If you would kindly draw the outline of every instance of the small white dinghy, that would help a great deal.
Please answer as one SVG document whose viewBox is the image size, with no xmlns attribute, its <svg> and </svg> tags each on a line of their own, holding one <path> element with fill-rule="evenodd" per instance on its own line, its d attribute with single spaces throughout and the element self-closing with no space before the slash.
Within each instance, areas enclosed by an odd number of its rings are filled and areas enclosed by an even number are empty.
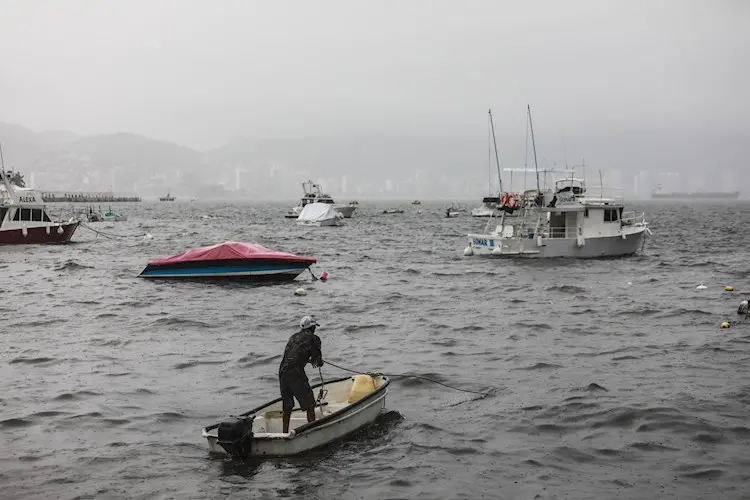
<svg viewBox="0 0 750 500">
<path fill-rule="evenodd" d="M 322 385 L 323 397 L 316 408 L 316 420 L 308 424 L 306 412 L 295 406 L 291 416 L 289 433 L 283 433 L 281 398 L 220 423 L 203 428 L 201 436 L 207 439 L 210 451 L 241 458 L 254 457 L 273 457 L 299 455 L 342 439 L 358 430 L 373 424 L 384 407 L 390 381 L 387 377 L 380 375 L 373 376 L 361 374 L 342 378 L 312 386 L 314 393 L 318 395 Z"/>
</svg>

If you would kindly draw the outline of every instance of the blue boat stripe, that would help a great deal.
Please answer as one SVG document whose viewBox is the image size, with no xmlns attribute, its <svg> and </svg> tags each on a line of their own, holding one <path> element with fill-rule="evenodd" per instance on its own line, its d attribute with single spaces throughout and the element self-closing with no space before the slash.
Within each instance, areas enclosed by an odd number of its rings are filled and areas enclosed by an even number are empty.
<svg viewBox="0 0 750 500">
<path fill-rule="evenodd" d="M 269 274 L 290 274 L 294 272 L 300 273 L 308 266 L 290 267 L 266 266 L 223 266 L 217 267 L 195 268 L 169 269 L 146 269 L 140 275 L 202 275 L 211 274 L 220 275 L 243 274 L 247 275 L 252 274 L 264 275 Z"/>
</svg>

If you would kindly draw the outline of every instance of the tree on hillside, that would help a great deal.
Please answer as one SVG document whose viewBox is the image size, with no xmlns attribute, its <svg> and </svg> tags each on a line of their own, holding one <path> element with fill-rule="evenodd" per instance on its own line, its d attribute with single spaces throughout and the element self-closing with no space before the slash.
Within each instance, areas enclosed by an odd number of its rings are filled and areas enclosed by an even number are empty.
<svg viewBox="0 0 750 500">
<path fill-rule="evenodd" d="M 21 187 L 25 187 L 25 181 L 23 175 L 16 171 L 9 171 L 7 174 L 10 182 L 16 186 Z"/>
</svg>

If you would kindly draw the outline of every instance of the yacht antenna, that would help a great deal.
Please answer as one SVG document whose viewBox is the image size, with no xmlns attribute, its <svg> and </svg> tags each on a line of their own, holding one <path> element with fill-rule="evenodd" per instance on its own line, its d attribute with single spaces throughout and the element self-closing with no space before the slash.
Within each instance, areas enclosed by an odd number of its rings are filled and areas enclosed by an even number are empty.
<svg viewBox="0 0 750 500">
<path fill-rule="evenodd" d="M 602 178 L 601 169 L 599 169 L 600 185 L 600 199 L 603 198 L 603 185 Z"/>
<path fill-rule="evenodd" d="M 586 184 L 586 176 L 585 161 L 585 157 L 582 157 L 581 163 L 583 174 L 583 181 L 584 187 Z"/>
<path fill-rule="evenodd" d="M 493 141 L 496 160 L 497 171 L 498 175 L 500 192 L 501 194 L 503 191 L 502 180 L 500 171 L 498 154 L 494 129 L 494 125 L 491 112 L 491 108 L 488 112 L 490 122 Z"/>
<path fill-rule="evenodd" d="M 527 103 L 528 116 L 531 133 L 534 156 L 536 176 L 537 192 L 541 193 L 539 182 L 539 174 L 538 167 L 536 150 L 535 145 L 535 141 L 533 129 L 533 123 L 531 117 L 530 107 Z"/>
</svg>

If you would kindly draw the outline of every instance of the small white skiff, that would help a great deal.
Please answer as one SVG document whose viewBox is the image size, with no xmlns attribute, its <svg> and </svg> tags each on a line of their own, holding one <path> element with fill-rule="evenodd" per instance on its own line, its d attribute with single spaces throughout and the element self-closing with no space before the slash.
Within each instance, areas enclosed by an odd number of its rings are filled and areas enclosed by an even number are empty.
<svg viewBox="0 0 750 500">
<path fill-rule="evenodd" d="M 355 375 L 312 386 L 314 394 L 319 398 L 319 404 L 316 408 L 316 420 L 308 424 L 306 412 L 297 407 L 292 411 L 289 433 L 283 433 L 281 398 L 220 423 L 203 428 L 201 436 L 207 439 L 210 451 L 241 458 L 254 457 L 273 457 L 299 455 L 342 439 L 358 430 L 373 424 L 384 407 L 390 381 L 386 376 Z M 323 392 L 320 399 L 321 385 Z"/>
</svg>

